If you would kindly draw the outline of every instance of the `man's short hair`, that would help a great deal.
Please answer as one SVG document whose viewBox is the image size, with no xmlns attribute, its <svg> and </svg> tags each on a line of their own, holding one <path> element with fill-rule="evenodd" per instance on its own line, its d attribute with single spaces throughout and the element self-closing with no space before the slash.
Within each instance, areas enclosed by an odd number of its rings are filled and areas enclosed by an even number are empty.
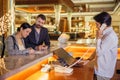
<svg viewBox="0 0 120 80">
<path fill-rule="evenodd" d="M 45 15 L 41 14 L 40 13 L 37 17 L 37 18 L 41 18 L 42 20 L 46 20 L 46 19 Z"/>
<path fill-rule="evenodd" d="M 105 23 L 108 27 L 109 26 L 111 25 L 111 21 L 112 19 L 109 13 L 105 12 L 102 12 L 98 14 L 93 17 L 95 21 L 99 22 L 101 24 Z"/>
</svg>

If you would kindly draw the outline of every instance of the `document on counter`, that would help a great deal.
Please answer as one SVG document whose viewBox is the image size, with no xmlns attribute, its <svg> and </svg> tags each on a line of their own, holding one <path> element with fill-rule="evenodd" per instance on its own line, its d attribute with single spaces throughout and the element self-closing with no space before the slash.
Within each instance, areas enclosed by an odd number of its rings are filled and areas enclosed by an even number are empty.
<svg viewBox="0 0 120 80">
<path fill-rule="evenodd" d="M 35 54 L 44 54 L 49 52 L 46 50 L 38 50 L 40 51 L 35 51 L 34 55 Z"/>
</svg>

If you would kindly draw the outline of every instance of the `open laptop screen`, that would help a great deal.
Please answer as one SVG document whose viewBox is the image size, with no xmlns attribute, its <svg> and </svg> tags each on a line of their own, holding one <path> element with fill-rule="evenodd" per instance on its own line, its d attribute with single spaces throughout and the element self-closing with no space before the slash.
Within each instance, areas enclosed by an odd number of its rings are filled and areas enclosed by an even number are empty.
<svg viewBox="0 0 120 80">
<path fill-rule="evenodd" d="M 77 60 L 74 58 L 67 52 L 62 48 L 59 48 L 55 50 L 54 49 L 53 54 L 57 56 L 59 61 L 60 61 L 60 63 L 64 64 L 68 64 L 66 65 L 68 66 L 72 64 Z"/>
</svg>

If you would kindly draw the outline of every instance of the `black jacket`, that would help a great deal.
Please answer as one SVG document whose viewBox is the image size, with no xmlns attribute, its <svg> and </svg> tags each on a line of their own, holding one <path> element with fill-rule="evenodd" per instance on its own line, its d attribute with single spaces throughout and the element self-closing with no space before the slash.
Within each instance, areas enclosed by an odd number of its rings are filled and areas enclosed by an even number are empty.
<svg viewBox="0 0 120 80">
<path fill-rule="evenodd" d="M 26 48 L 31 47 L 32 47 L 34 50 L 36 46 L 40 45 L 44 44 L 43 43 L 49 47 L 50 47 L 50 40 L 47 28 L 43 27 L 41 27 L 39 39 L 38 43 L 36 43 L 35 34 L 35 29 L 33 24 L 32 29 L 32 30 L 28 37 L 24 39 Z"/>
</svg>

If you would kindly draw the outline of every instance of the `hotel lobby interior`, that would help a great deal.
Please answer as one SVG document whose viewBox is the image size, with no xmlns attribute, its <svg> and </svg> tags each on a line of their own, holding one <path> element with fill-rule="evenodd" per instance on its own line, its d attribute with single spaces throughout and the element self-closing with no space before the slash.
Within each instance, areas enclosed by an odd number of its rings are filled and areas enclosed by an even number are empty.
<svg viewBox="0 0 120 80">
<path fill-rule="evenodd" d="M 97 32 L 96 24 L 93 18 L 95 15 L 103 11 L 107 12 L 111 15 L 112 19 L 112 26 L 117 35 L 119 40 L 118 43 L 118 51 L 117 62 L 114 75 L 112 79 L 110 80 L 120 80 L 120 48 L 119 50 L 120 44 L 120 0 L 0 0 L 0 53 L 1 51 L 0 56 L 2 54 L 3 44 L 3 40 L 2 42 L 3 37 L 7 38 L 6 37 L 14 33 L 17 29 L 23 22 L 27 22 L 31 25 L 35 23 L 36 16 L 39 14 L 44 14 L 46 17 L 46 21 L 44 25 L 48 30 L 49 35 L 51 44 L 50 46 L 50 50 L 36 52 L 36 54 L 34 55 L 19 55 L 9 56 L 5 54 L 3 59 L 2 57 L 1 59 L 0 64 L 0 76 L 0 80 L 95 80 L 94 77 L 94 62 L 96 46 L 96 30 Z M 56 71 L 52 69 L 50 71 L 46 72 L 41 72 L 40 70 L 45 64 L 49 64 L 53 65 L 55 60 L 57 60 L 54 56 L 54 50 L 59 49 L 57 48 L 62 48 L 73 57 L 75 58 L 83 58 L 83 63 L 81 59 L 81 63 L 79 67 L 73 67 L 73 72 L 70 74 L 54 72 Z M 64 33 L 70 36 L 69 40 L 64 44 L 60 44 L 58 40 L 59 36 Z M 87 62 L 86 60 L 90 60 L 88 59 L 92 60 Z M 84 56 L 85 53 L 89 53 L 87 54 Z M 4 37 L 3 35 L 4 32 Z"/>
</svg>

